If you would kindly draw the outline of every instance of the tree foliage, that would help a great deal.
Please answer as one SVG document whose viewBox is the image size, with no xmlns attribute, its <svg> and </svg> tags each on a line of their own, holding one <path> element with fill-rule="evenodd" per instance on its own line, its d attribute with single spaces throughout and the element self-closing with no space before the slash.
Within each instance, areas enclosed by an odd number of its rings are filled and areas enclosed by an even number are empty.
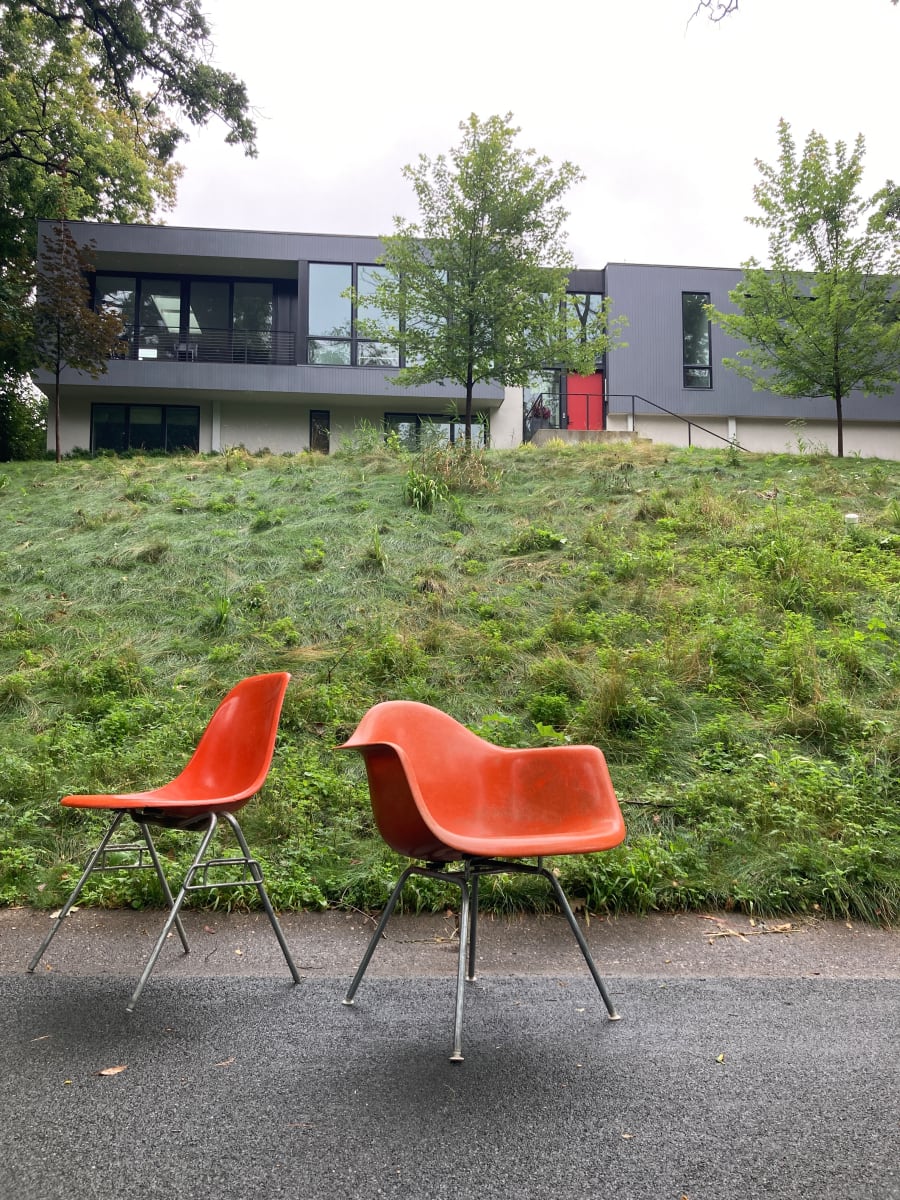
<svg viewBox="0 0 900 1200">
<path fill-rule="evenodd" d="M 6 0 L 0 7 L 4 21 L 15 25 L 30 18 L 39 20 L 46 36 L 58 49 L 77 42 L 92 67 L 98 95 L 102 103 L 130 115 L 138 129 L 150 125 L 149 149 L 162 161 L 168 161 L 186 134 L 180 122 L 201 126 L 216 116 L 227 126 L 226 142 L 243 145 L 249 154 L 255 153 L 256 127 L 250 115 L 245 85 L 233 75 L 213 66 L 210 30 L 199 0 L 118 0 L 114 5 L 97 0 Z"/>
<path fill-rule="evenodd" d="M 765 268 L 754 258 L 744 264 L 744 278 L 728 296 L 737 312 L 710 311 L 715 322 L 745 345 L 725 364 L 753 382 L 755 388 L 796 397 L 830 397 L 835 403 L 839 456 L 843 454 L 843 404 L 853 390 L 885 396 L 900 379 L 900 307 L 897 294 L 898 250 L 897 189 L 890 183 L 867 200 L 859 192 L 866 143 L 860 134 L 851 152 L 843 142 L 837 142 L 832 153 L 824 137 L 812 130 L 799 157 L 788 122 L 779 122 L 780 155 L 777 168 L 756 160 L 761 177 L 753 192 L 760 212 L 747 220 L 768 233 L 769 263 Z"/>
<path fill-rule="evenodd" d="M 122 321 L 116 312 L 92 309 L 88 276 L 93 270 L 90 246 L 79 246 L 64 222 L 56 225 L 41 254 L 40 284 L 33 312 L 33 330 L 37 365 L 51 371 L 54 376 L 55 459 L 60 462 L 60 400 L 62 371 L 67 367 L 97 377 L 106 371 L 108 358 L 114 353 L 122 334 Z"/>
<path fill-rule="evenodd" d="M 243 84 L 210 64 L 209 30 L 197 0 L 119 0 L 112 6 L 92 0 L 0 0 L 0 424 L 9 419 L 22 389 L 17 381 L 35 367 L 28 311 L 35 287 L 37 219 L 92 219 L 124 222 L 145 221 L 172 205 L 181 168 L 172 158 L 189 125 L 201 125 L 218 116 L 226 124 L 226 139 L 255 153 L 255 133 Z"/>
<path fill-rule="evenodd" d="M 365 334 L 397 342 L 404 352 L 406 365 L 398 374 L 397 383 L 406 386 L 450 380 L 465 389 L 465 439 L 470 442 L 474 385 L 491 381 L 511 386 L 523 385 L 536 370 L 555 363 L 588 373 L 610 343 L 608 304 L 585 324 L 564 301 L 567 279 L 573 264 L 562 230 L 567 213 L 559 199 L 583 176 L 571 162 L 553 166 L 549 159 L 517 145 L 511 114 L 481 120 L 474 114 L 460 124 L 463 139 L 449 154 L 432 159 L 424 155 L 403 171 L 416 193 L 421 217 L 412 223 L 396 217 L 394 233 L 385 237 L 381 262 L 387 270 L 373 281 L 374 292 L 365 298 L 382 316 L 365 324 Z"/>
</svg>

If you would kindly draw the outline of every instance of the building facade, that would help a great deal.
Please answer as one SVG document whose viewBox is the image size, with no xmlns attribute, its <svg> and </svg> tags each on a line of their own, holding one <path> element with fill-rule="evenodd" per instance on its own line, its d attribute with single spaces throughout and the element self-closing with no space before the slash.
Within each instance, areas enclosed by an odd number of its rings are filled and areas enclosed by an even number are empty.
<svg viewBox="0 0 900 1200">
<path fill-rule="evenodd" d="M 394 383 L 400 364 L 395 346 L 360 336 L 356 319 L 371 315 L 364 300 L 379 270 L 380 240 L 370 237 L 71 222 L 68 227 L 79 244 L 92 244 L 94 304 L 117 310 L 125 327 L 120 352 L 97 380 L 69 369 L 63 375 L 60 430 L 62 451 L 222 451 L 234 446 L 279 452 L 313 449 L 328 452 L 365 423 L 412 440 L 425 424 L 453 440 L 461 430 L 462 389 L 445 383 L 403 389 Z M 576 270 L 570 280 L 571 302 L 586 314 L 606 295 L 629 322 L 625 345 L 609 353 L 593 377 L 574 377 L 547 370 L 526 390 L 480 385 L 474 394 L 481 435 L 495 447 L 514 447 L 541 425 L 569 431 L 625 430 L 673 445 L 719 445 L 734 441 L 747 449 L 775 451 L 807 446 L 836 448 L 834 414 L 829 400 L 790 400 L 754 390 L 720 362 L 738 347 L 706 319 L 704 304 L 727 307 L 727 293 L 741 278 L 740 270 L 609 263 L 603 270 Z M 853 395 L 845 403 L 845 452 L 900 459 L 900 392 L 882 399 Z M 52 380 L 44 372 L 35 381 L 49 396 Z M 40 222 L 40 238 L 52 236 L 53 222 Z M 346 296 L 351 287 L 359 298 L 357 310 Z"/>
</svg>

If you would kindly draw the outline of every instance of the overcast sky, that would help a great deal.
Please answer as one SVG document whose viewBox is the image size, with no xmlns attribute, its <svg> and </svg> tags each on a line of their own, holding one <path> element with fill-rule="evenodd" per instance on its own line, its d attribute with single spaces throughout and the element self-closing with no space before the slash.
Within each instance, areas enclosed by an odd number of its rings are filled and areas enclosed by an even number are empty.
<svg viewBox="0 0 900 1200">
<path fill-rule="evenodd" d="M 457 0 L 442 6 L 417 0 L 346 0 L 324 5 L 285 0 L 205 0 L 219 64 L 246 82 L 260 129 L 258 159 L 224 144 L 221 125 L 196 133 L 180 155 L 185 168 L 176 209 L 163 217 L 171 225 L 377 235 L 391 230 L 393 214 L 415 217 L 413 195 L 400 170 L 423 152 L 433 157 L 457 144 L 461 119 L 512 111 L 523 142 L 557 162 L 569 158 L 588 176 L 567 197 L 569 242 L 578 267 L 601 267 L 611 261 L 730 266 L 765 252 L 763 236 L 743 220 L 753 209 L 754 159 L 776 162 L 778 118 L 789 120 L 799 145 L 813 127 L 832 142 L 865 133 L 867 149 L 863 192 L 872 193 L 888 178 L 900 179 L 897 70 L 900 51 L 900 9 L 883 0 L 741 0 L 740 12 L 713 26 L 702 16 L 687 24 L 695 0 L 592 0 L 584 4 L 514 0 Z"/>
</svg>

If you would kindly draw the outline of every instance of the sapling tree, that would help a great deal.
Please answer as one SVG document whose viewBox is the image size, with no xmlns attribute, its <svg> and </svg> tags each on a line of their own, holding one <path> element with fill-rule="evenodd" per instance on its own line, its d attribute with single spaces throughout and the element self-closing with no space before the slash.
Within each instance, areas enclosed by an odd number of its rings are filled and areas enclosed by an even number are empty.
<svg viewBox="0 0 900 1200">
<path fill-rule="evenodd" d="M 859 192 L 865 144 L 861 134 L 850 151 L 840 140 L 831 151 L 826 140 L 813 130 L 799 155 L 788 122 L 779 122 L 780 157 L 776 167 L 757 160 L 760 178 L 753 191 L 759 213 L 746 219 L 768 233 L 768 263 L 764 266 L 755 259 L 746 261 L 742 281 L 728 294 L 735 312 L 709 311 L 713 320 L 744 345 L 725 364 L 752 382 L 755 388 L 786 396 L 831 398 L 835 405 L 838 456 L 843 456 L 844 403 L 854 389 L 873 395 L 888 395 L 900 378 L 900 309 L 897 292 L 900 255 L 896 189 L 889 183 L 868 199 Z"/>
<path fill-rule="evenodd" d="M 120 344 L 122 325 L 120 315 L 107 310 L 93 311 L 90 302 L 91 298 L 88 277 L 93 268 L 90 246 L 79 245 L 64 222 L 55 225 L 40 257 L 41 268 L 38 289 L 32 312 L 35 362 L 54 374 L 54 397 L 53 401 L 56 461 L 60 462 L 60 398 L 62 373 L 66 368 L 88 373 L 93 379 L 106 372 L 108 360 Z"/>
<path fill-rule="evenodd" d="M 583 175 L 569 161 L 554 166 L 549 159 L 519 145 L 511 114 L 481 120 L 474 114 L 460 124 L 461 142 L 446 155 L 420 159 L 403 170 L 417 197 L 420 215 L 416 222 L 395 218 L 394 232 L 383 239 L 382 271 L 372 273 L 364 309 L 378 314 L 358 323 L 363 336 L 392 341 L 400 347 L 404 364 L 395 379 L 402 386 L 451 381 L 464 389 L 465 445 L 470 446 L 475 385 L 490 382 L 522 387 L 538 369 L 554 364 L 587 374 L 614 341 L 620 321 L 611 327 L 608 300 L 585 323 L 565 300 L 567 279 L 573 265 L 563 228 L 567 214 L 560 199 Z"/>
</svg>

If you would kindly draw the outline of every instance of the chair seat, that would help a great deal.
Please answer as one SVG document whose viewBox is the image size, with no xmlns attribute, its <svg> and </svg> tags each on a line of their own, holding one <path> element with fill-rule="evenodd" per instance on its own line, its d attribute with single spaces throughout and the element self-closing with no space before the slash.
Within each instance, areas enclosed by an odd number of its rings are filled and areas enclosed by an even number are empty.
<svg viewBox="0 0 900 1200">
<path fill-rule="evenodd" d="M 218 796 L 213 800 L 203 799 L 185 794 L 177 788 L 164 787 L 141 792 L 114 794 L 77 794 L 64 796 L 59 803 L 66 807 L 116 811 L 126 811 L 136 819 L 144 819 L 156 824 L 166 824 L 170 821 L 176 822 L 184 818 L 201 818 L 213 813 L 233 812 L 241 808 L 246 802 L 242 795 Z"/>
</svg>

